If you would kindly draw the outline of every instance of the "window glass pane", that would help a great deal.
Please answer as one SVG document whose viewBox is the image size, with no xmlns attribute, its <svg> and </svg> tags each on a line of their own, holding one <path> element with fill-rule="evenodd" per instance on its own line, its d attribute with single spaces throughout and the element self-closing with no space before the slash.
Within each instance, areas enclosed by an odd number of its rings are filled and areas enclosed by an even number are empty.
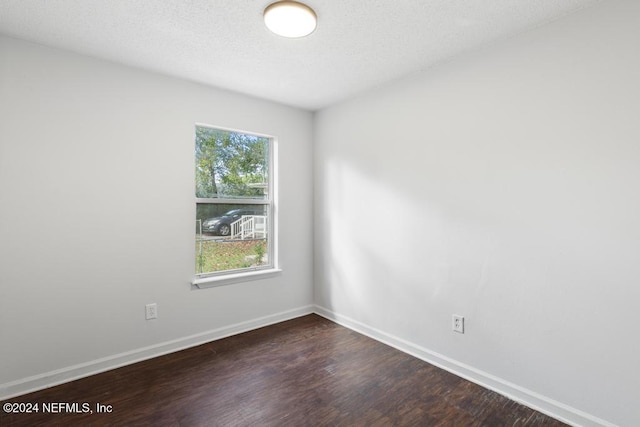
<svg viewBox="0 0 640 427">
<path fill-rule="evenodd" d="M 249 268 L 257 268 L 270 265 L 269 260 L 269 235 L 268 231 L 269 217 L 269 205 L 241 205 L 227 204 L 197 203 L 196 235 L 196 274 L 203 274 L 229 270 Z"/>
<path fill-rule="evenodd" d="M 195 192 L 197 198 L 230 198 L 267 199 L 268 181 L 269 152 L 268 145 L 270 139 L 247 134 L 196 126 L 196 185 Z"/>
</svg>

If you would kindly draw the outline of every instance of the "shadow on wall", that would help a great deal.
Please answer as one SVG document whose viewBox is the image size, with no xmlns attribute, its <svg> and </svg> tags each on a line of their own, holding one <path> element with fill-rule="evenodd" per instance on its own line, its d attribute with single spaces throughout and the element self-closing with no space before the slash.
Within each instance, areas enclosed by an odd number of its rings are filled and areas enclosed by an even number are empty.
<svg viewBox="0 0 640 427">
<path fill-rule="evenodd" d="M 360 171 L 346 162 L 332 159 L 325 163 L 323 176 L 326 180 L 323 195 L 323 249 L 320 261 L 324 273 L 321 305 L 331 310 L 349 315 L 369 325 L 403 330 L 416 328 L 416 318 L 427 320 L 421 310 L 411 313 L 416 301 L 424 301 L 426 307 L 451 306 L 457 286 L 471 284 L 475 287 L 473 293 L 477 295 L 488 284 L 491 261 L 497 249 L 496 241 L 481 227 L 465 226 L 453 217 L 447 218 L 449 207 L 432 201 L 424 188 L 393 187 L 378 177 Z M 382 298 L 388 310 L 378 310 L 373 317 L 370 308 L 378 306 Z M 410 312 L 393 310 L 403 307 Z"/>
</svg>

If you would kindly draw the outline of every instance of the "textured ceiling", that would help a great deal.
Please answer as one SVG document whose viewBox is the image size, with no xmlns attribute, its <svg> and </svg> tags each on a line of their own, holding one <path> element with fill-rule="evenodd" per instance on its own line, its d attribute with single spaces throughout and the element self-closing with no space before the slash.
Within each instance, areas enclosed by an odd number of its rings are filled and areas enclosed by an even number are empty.
<svg viewBox="0 0 640 427">
<path fill-rule="evenodd" d="M 271 0 L 0 0 L 0 33 L 119 62 L 311 110 L 319 109 L 375 86 L 429 67 L 456 54 L 546 23 L 600 0 L 307 0 L 307 4 L 315 9 L 319 19 L 317 30 L 311 36 L 301 39 L 284 39 L 270 33 L 263 24 L 262 12 Z"/>
</svg>

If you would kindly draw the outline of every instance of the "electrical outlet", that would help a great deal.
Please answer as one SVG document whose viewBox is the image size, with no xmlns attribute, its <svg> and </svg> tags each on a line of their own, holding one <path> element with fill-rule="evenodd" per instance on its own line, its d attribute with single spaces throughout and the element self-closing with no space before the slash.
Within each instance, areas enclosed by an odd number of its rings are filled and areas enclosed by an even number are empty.
<svg viewBox="0 0 640 427">
<path fill-rule="evenodd" d="M 157 304 L 155 303 L 150 303 L 152 304 L 147 304 L 145 307 L 146 316 L 146 320 L 155 319 L 158 317 L 157 314 Z"/>
<path fill-rule="evenodd" d="M 452 325 L 453 331 L 464 334 L 464 317 L 459 315 L 454 314 L 453 317 L 453 323 Z"/>
</svg>

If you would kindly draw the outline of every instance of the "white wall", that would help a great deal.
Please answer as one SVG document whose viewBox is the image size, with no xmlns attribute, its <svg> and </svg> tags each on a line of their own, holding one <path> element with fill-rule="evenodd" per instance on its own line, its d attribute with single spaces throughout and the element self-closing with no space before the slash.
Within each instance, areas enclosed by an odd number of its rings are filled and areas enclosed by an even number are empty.
<svg viewBox="0 0 640 427">
<path fill-rule="evenodd" d="M 639 389 L 640 327 L 637 318 L 640 285 L 640 2 L 607 1 L 541 28 L 495 44 L 317 113 L 315 148 L 315 299 L 328 315 L 516 397 L 576 424 L 612 423 L 625 426 L 640 425 Z M 466 316 L 466 335 L 451 331 L 452 313 Z"/>
<path fill-rule="evenodd" d="M 108 367 L 247 328 L 311 311 L 312 297 L 312 113 L 8 38 L 0 38 L 0 397 Z M 191 290 L 194 267 L 194 122 L 204 123 L 273 135 L 279 137 L 281 238 L 280 251 L 282 275 L 274 278 L 203 290 Z M 159 319 L 145 322 L 144 304 L 157 302 Z"/>
</svg>

